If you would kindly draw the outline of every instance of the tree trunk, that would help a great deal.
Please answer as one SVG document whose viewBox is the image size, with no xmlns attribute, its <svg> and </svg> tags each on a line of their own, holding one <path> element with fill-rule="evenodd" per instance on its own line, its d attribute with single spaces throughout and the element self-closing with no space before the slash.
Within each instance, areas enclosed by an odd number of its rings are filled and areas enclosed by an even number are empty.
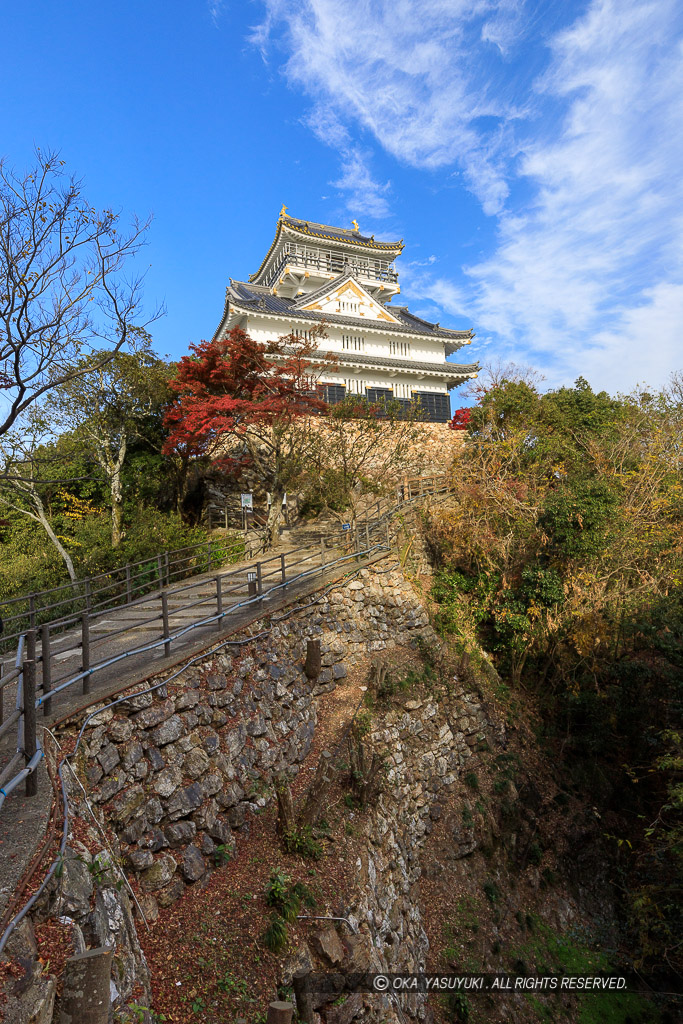
<svg viewBox="0 0 683 1024">
<path fill-rule="evenodd" d="M 62 558 L 65 564 L 68 573 L 72 582 L 75 583 L 77 579 L 76 573 L 70 556 L 57 537 L 51 527 L 41 507 L 38 516 L 39 520 L 45 531 Z"/>
<path fill-rule="evenodd" d="M 112 532 L 112 547 L 117 548 L 120 544 L 122 537 L 122 512 L 123 510 L 120 471 L 117 469 L 111 479 L 111 510 Z"/>
<path fill-rule="evenodd" d="M 281 837 L 293 832 L 296 826 L 296 821 L 292 793 L 289 785 L 285 779 L 281 778 L 275 784 L 275 789 L 278 806 L 277 832 Z"/>
<path fill-rule="evenodd" d="M 45 513 L 42 500 L 31 483 L 19 490 L 31 503 L 35 511 L 32 513 L 9 501 L 5 502 L 8 506 L 40 523 L 51 542 L 58 552 L 63 560 L 72 583 L 76 582 L 77 578 L 71 557 L 63 546 L 54 532 Z"/>
<path fill-rule="evenodd" d="M 279 538 L 279 524 L 282 517 L 282 500 L 285 492 L 281 490 L 272 493 L 273 501 L 268 513 L 265 529 L 264 544 L 264 551 L 276 546 Z"/>
</svg>

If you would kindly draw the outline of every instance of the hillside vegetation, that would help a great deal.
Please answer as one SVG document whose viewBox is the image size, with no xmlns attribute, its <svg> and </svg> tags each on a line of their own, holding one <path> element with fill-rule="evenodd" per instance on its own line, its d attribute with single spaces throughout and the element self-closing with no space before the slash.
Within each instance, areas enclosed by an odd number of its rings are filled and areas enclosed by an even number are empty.
<svg viewBox="0 0 683 1024">
<path fill-rule="evenodd" d="M 469 422 L 467 440 L 455 469 L 458 485 L 453 507 L 430 512 L 424 528 L 438 567 L 433 594 L 438 603 L 438 627 L 469 653 L 487 652 L 510 691 L 529 692 L 543 711 L 543 740 L 558 759 L 568 784 L 595 807 L 606 848 L 611 852 L 624 915 L 625 952 L 637 968 L 679 978 L 683 969 L 681 882 L 683 780 L 681 709 L 683 694 L 683 493 L 680 470 L 683 453 L 683 395 L 680 378 L 660 394 L 640 393 L 614 399 L 579 379 L 574 386 L 541 394 L 531 382 L 515 377 L 501 380 L 481 396 Z"/>
</svg>

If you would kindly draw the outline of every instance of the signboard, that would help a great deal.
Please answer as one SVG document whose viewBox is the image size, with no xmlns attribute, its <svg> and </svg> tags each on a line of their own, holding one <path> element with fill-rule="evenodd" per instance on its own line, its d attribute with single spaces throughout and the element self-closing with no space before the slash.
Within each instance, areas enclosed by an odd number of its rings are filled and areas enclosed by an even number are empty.
<svg viewBox="0 0 683 1024">
<path fill-rule="evenodd" d="M 253 582 L 257 581 L 257 573 L 255 572 L 249 572 L 248 570 L 247 575 L 247 581 L 249 582 Z"/>
<path fill-rule="evenodd" d="M 349 531 L 351 528 L 351 524 L 349 523 L 343 523 L 341 527 L 342 531 Z"/>
<path fill-rule="evenodd" d="M 252 493 L 241 493 L 241 505 L 242 509 L 246 509 L 253 510 L 253 497 Z"/>
<path fill-rule="evenodd" d="M 283 508 L 287 507 L 287 495 L 285 492 L 283 495 L 282 502 L 282 506 Z"/>
</svg>

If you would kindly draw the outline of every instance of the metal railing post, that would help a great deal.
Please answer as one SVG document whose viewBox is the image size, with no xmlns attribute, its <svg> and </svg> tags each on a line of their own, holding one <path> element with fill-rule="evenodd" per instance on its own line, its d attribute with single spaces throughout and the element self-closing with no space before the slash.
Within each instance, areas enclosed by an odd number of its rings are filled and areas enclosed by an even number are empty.
<svg viewBox="0 0 683 1024">
<path fill-rule="evenodd" d="M 223 611 L 222 590 L 222 580 L 220 576 L 216 576 L 216 589 L 217 611 L 217 616 L 222 616 Z M 217 620 L 217 627 L 220 628 L 223 620 L 219 617 Z"/>
<path fill-rule="evenodd" d="M 89 674 L 90 664 L 90 647 L 89 624 L 89 616 L 86 611 L 81 618 L 82 636 L 81 640 L 82 654 L 82 661 L 81 670 L 84 674 L 82 685 L 82 692 L 84 695 L 90 693 L 90 678 Z"/>
<path fill-rule="evenodd" d="M 169 551 L 165 549 L 164 554 L 164 566 L 165 584 L 167 587 L 170 583 L 170 572 L 169 555 Z"/>
<path fill-rule="evenodd" d="M 23 706 L 24 728 L 24 753 L 28 764 L 35 754 L 37 749 L 36 740 L 36 714 L 35 701 L 36 679 L 36 665 L 35 660 L 26 660 L 23 664 Z M 37 771 L 35 770 L 25 778 L 25 793 L 27 797 L 37 795 Z"/>
<path fill-rule="evenodd" d="M 42 673 L 42 688 L 43 694 L 48 693 L 51 688 L 51 663 L 50 640 L 50 627 L 48 623 L 41 625 L 41 651 Z M 44 703 L 44 716 L 51 714 L 52 698 L 48 698 Z"/>
<path fill-rule="evenodd" d="M 26 634 L 26 659 L 35 663 L 36 655 L 36 630 L 32 628 Z"/>
<path fill-rule="evenodd" d="M 366 547 L 368 551 L 370 547 L 370 543 L 369 524 L 367 518 L 366 520 L 365 526 L 366 540 Z"/>
<path fill-rule="evenodd" d="M 208 540 L 207 559 L 207 571 L 211 571 L 212 565 L 212 542 Z"/>
<path fill-rule="evenodd" d="M 36 623 L 36 613 L 35 598 L 35 594 L 29 594 L 29 620 L 30 628 L 34 630 Z"/>
<path fill-rule="evenodd" d="M 85 606 L 87 611 L 90 612 L 91 608 L 91 582 L 89 578 L 84 581 L 85 599 Z"/>
<path fill-rule="evenodd" d="M 281 581 L 284 585 L 286 582 L 286 574 L 285 557 L 284 553 L 280 555 L 281 569 Z"/>
<path fill-rule="evenodd" d="M 132 592 L 131 573 L 131 569 L 130 564 L 126 564 L 125 568 L 126 582 L 126 603 L 130 604 L 132 600 Z"/>
<path fill-rule="evenodd" d="M 167 658 L 171 652 L 171 643 L 169 637 L 170 633 L 169 626 L 168 601 L 168 596 L 166 592 L 162 591 L 161 596 L 162 614 L 163 632 L 163 636 L 166 642 L 164 644 L 164 653 Z"/>
<path fill-rule="evenodd" d="M 324 568 L 325 564 L 325 544 L 324 537 L 321 537 L 320 541 L 321 555 L 321 568 Z"/>
<path fill-rule="evenodd" d="M 257 593 L 260 595 L 262 592 L 262 569 L 261 562 L 256 562 L 257 582 Z"/>
<path fill-rule="evenodd" d="M 157 556 L 157 564 L 158 582 L 160 590 L 163 586 L 163 578 L 162 561 L 162 557 L 160 553 Z"/>
</svg>

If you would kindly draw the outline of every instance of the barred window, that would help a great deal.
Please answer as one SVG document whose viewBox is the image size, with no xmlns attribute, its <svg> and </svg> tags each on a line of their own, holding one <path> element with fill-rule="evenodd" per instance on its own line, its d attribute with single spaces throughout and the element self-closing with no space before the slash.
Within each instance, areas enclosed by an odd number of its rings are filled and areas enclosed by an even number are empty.
<svg viewBox="0 0 683 1024">
<path fill-rule="evenodd" d="M 351 351 L 364 352 L 365 348 L 365 341 L 364 337 L 357 335 L 345 335 L 342 336 L 342 344 L 344 350 Z"/>
<path fill-rule="evenodd" d="M 411 353 L 410 342 L 399 341 L 391 339 L 390 342 L 390 354 L 403 357 L 409 357 Z"/>
</svg>

